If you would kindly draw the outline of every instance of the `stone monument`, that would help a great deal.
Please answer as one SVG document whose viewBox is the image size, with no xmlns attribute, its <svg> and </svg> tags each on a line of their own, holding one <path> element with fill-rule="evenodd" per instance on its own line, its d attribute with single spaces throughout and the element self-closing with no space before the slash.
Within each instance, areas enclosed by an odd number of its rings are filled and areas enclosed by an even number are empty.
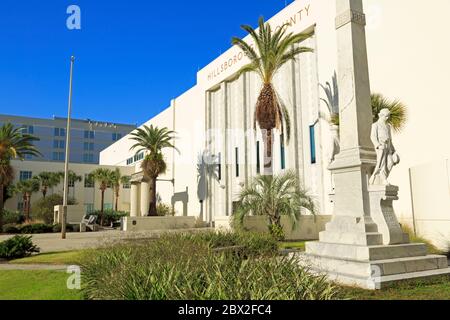
<svg viewBox="0 0 450 320">
<path fill-rule="evenodd" d="M 362 0 L 336 0 L 337 15 L 336 22 L 338 53 L 338 75 L 340 115 L 340 151 L 328 169 L 332 171 L 335 187 L 333 219 L 320 234 L 320 241 L 307 243 L 303 261 L 315 271 L 327 273 L 330 279 L 346 284 L 372 289 L 376 289 L 398 280 L 431 276 L 450 273 L 446 256 L 428 255 L 425 244 L 410 244 L 408 235 L 403 232 L 393 209 L 393 201 L 398 199 L 398 187 L 389 184 L 388 179 L 390 172 L 399 159 L 393 146 L 390 127 L 387 123 L 389 116 L 385 109 L 380 115 L 380 120 L 372 125 L 372 115 L 364 17 Z"/>
</svg>

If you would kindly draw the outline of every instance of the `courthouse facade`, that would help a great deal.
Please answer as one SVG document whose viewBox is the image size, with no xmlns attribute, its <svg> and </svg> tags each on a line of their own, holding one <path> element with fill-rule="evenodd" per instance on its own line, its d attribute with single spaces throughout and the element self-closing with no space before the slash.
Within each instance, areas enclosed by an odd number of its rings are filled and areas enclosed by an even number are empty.
<svg viewBox="0 0 450 320">
<path fill-rule="evenodd" d="M 450 45 L 438 40 L 450 27 L 444 15 L 450 8 L 450 4 L 442 0 L 436 0 L 435 17 L 423 16 L 422 6 L 408 1 L 366 0 L 368 56 L 372 92 L 378 92 L 390 98 L 401 99 L 408 107 L 408 125 L 400 134 L 394 136 L 394 142 L 402 160 L 401 164 L 394 169 L 390 182 L 400 187 L 400 199 L 395 205 L 400 220 L 411 225 L 420 233 L 433 239 L 439 245 L 450 238 L 450 186 L 449 163 L 450 156 L 449 129 L 446 123 L 450 117 L 450 109 L 441 102 L 446 101 L 444 84 L 450 67 L 446 54 L 450 54 Z M 176 146 L 180 151 L 169 150 L 165 154 L 169 170 L 158 182 L 157 189 L 162 201 L 174 205 L 178 215 L 200 216 L 203 220 L 217 224 L 226 224 L 233 212 L 238 192 L 251 178 L 263 171 L 264 147 L 259 129 L 253 132 L 253 114 L 261 83 L 255 74 L 236 75 L 239 69 L 249 61 L 237 47 L 233 47 L 198 72 L 196 86 L 171 101 L 169 108 L 145 123 L 168 128 L 177 132 Z M 288 22 L 290 32 L 312 32 L 312 36 L 300 45 L 312 48 L 315 52 L 300 54 L 295 61 L 284 66 L 276 76 L 275 88 L 290 114 L 292 135 L 289 143 L 284 143 L 280 132 L 276 133 L 273 151 L 275 173 L 290 169 L 294 170 L 317 204 L 321 215 L 331 215 L 333 211 L 333 179 L 328 168 L 332 150 L 332 134 L 327 118 L 328 109 L 321 99 L 326 97 L 320 86 L 330 81 L 337 68 L 335 1 L 323 0 L 297 0 L 269 20 L 274 29 Z M 134 167 L 135 174 L 130 194 L 130 208 L 132 216 L 143 215 L 148 209 L 148 185 L 142 178 L 140 163 L 144 155 L 129 150 L 133 143 L 127 136 L 101 152 L 100 164 L 105 165 Z M 423 23 L 437 24 L 432 38 L 425 42 L 430 50 L 417 51 L 425 43 L 417 39 L 417 35 L 427 37 L 422 25 L 416 23 L 419 17 Z M 211 164 L 217 168 L 217 176 L 205 176 L 200 165 L 209 159 L 214 159 Z"/>
</svg>

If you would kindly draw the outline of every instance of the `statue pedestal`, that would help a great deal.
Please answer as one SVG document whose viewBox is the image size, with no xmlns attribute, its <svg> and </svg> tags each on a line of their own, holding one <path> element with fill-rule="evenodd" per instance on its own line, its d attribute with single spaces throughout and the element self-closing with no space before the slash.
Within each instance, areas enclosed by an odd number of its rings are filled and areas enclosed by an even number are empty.
<svg viewBox="0 0 450 320">
<path fill-rule="evenodd" d="M 446 256 L 427 255 L 427 248 L 425 244 L 411 244 L 408 235 L 403 232 L 392 207 L 392 202 L 397 199 L 398 187 L 392 186 L 370 186 L 368 191 L 370 200 L 370 208 L 371 216 L 360 217 L 336 215 L 330 223 L 326 225 L 326 230 L 320 233 L 320 241 L 306 243 L 306 253 L 302 255 L 302 264 L 306 265 L 314 271 L 327 274 L 330 279 L 346 285 L 356 286 L 368 289 L 379 289 L 396 281 L 440 275 L 450 274 Z"/>
</svg>

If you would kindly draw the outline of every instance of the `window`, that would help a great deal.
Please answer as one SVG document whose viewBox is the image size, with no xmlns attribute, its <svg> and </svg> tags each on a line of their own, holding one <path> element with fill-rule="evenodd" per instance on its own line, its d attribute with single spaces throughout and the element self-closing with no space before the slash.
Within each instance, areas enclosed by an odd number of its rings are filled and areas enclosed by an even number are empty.
<svg viewBox="0 0 450 320">
<path fill-rule="evenodd" d="M 69 179 L 68 183 L 68 187 L 70 187 L 74 188 L 75 186 L 75 181 L 73 179 Z"/>
<path fill-rule="evenodd" d="M 25 161 L 26 160 L 32 160 L 33 159 L 33 155 L 27 154 L 24 156 Z"/>
<path fill-rule="evenodd" d="M 65 149 L 65 141 L 63 140 L 54 140 L 53 143 L 53 148 L 56 149 Z"/>
<path fill-rule="evenodd" d="M 95 132 L 93 131 L 85 130 L 84 133 L 84 138 L 87 139 L 94 139 L 95 137 Z"/>
<path fill-rule="evenodd" d="M 54 128 L 54 136 L 60 137 L 64 137 L 66 134 L 66 130 L 63 128 Z"/>
<path fill-rule="evenodd" d="M 221 181 L 222 177 L 222 165 L 221 161 L 222 161 L 221 157 L 221 153 L 219 151 L 218 156 L 218 165 L 217 163 L 218 169 L 218 180 Z"/>
<path fill-rule="evenodd" d="M 24 207 L 24 203 L 22 202 L 18 202 L 17 205 L 17 209 L 19 212 L 23 211 Z"/>
<path fill-rule="evenodd" d="M 112 139 L 113 141 L 117 141 L 121 139 L 122 138 L 122 134 L 120 133 L 112 133 Z"/>
<path fill-rule="evenodd" d="M 134 156 L 134 162 L 136 162 L 142 160 L 144 157 L 144 153 L 142 152 L 139 153 Z"/>
<path fill-rule="evenodd" d="M 129 165 L 133 163 L 134 161 L 133 162 L 133 157 L 129 158 L 127 160 L 127 165 Z"/>
<path fill-rule="evenodd" d="M 52 156 L 52 160 L 55 161 L 63 161 L 65 160 L 65 156 L 64 152 L 53 152 Z"/>
<path fill-rule="evenodd" d="M 129 183 L 124 183 L 123 185 L 123 189 L 130 189 L 131 187 L 131 182 L 127 182 Z"/>
<path fill-rule="evenodd" d="M 92 203 L 85 203 L 85 210 L 87 214 L 90 214 L 94 212 L 95 211 L 94 208 L 94 204 Z"/>
<path fill-rule="evenodd" d="M 89 174 L 85 174 L 84 179 L 84 187 L 87 188 L 94 188 L 94 181 L 90 176 Z"/>
<path fill-rule="evenodd" d="M 90 142 L 84 142 L 84 151 L 94 151 L 94 143 Z"/>
<path fill-rule="evenodd" d="M 104 210 L 112 210 L 113 208 L 113 207 L 112 203 L 105 203 L 104 206 Z"/>
<path fill-rule="evenodd" d="M 281 135 L 280 138 L 280 154 L 281 164 L 281 168 L 283 171 L 286 167 L 285 154 L 285 150 L 284 135 Z"/>
<path fill-rule="evenodd" d="M 86 153 L 84 154 L 83 155 L 83 162 L 86 163 L 93 163 L 94 161 L 94 154 Z"/>
<path fill-rule="evenodd" d="M 256 148 L 256 170 L 257 174 L 260 174 L 261 170 L 260 165 L 260 143 L 261 142 L 257 141 Z"/>
<path fill-rule="evenodd" d="M 22 126 L 22 133 L 25 134 L 34 134 L 34 127 L 32 126 L 28 126 L 24 125 L 26 126 Z"/>
<path fill-rule="evenodd" d="M 24 181 L 28 180 L 32 178 L 32 172 L 30 171 L 20 171 L 20 175 L 19 177 L 20 181 Z"/>
<path fill-rule="evenodd" d="M 236 177 L 239 177 L 240 172 L 239 171 L 239 150 L 236 146 L 235 151 L 235 171 Z"/>
<path fill-rule="evenodd" d="M 314 164 L 316 163 L 316 153 L 315 136 L 315 125 L 313 125 L 309 127 L 310 135 L 310 147 L 311 159 L 311 163 Z"/>
</svg>

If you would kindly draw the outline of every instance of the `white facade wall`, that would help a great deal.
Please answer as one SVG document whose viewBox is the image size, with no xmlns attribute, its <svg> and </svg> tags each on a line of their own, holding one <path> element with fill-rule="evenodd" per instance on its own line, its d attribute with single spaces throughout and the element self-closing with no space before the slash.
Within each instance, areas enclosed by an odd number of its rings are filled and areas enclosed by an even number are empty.
<svg viewBox="0 0 450 320">
<path fill-rule="evenodd" d="M 379 92 L 387 97 L 401 99 L 408 107 L 408 124 L 402 132 L 394 135 L 394 143 L 402 159 L 401 163 L 392 173 L 391 182 L 400 187 L 400 199 L 395 204 L 396 210 L 401 219 L 411 218 L 413 213 L 409 174 L 409 168 L 425 163 L 450 157 L 450 130 L 447 122 L 450 117 L 450 109 L 447 104 L 446 86 L 450 69 L 450 43 L 446 41 L 450 23 L 446 16 L 450 10 L 450 0 L 435 0 L 431 5 L 418 1 L 398 0 L 364 0 L 367 17 L 367 35 L 369 68 L 372 92 Z M 226 128 L 253 128 L 253 110 L 260 87 L 257 76 L 248 74 L 238 79 L 233 79 L 234 75 L 247 61 L 238 48 L 234 46 L 197 73 L 197 86 L 172 102 L 171 107 L 148 122 L 161 127 L 165 126 L 183 133 L 176 143 L 183 155 L 175 155 L 175 170 L 169 171 L 164 178 L 175 178 L 175 186 L 159 181 L 158 190 L 165 202 L 169 202 L 174 192 L 183 192 L 188 186 L 189 198 L 189 215 L 198 215 L 199 206 L 196 196 L 196 163 L 183 160 L 196 158 L 196 154 L 208 146 L 214 154 L 219 152 L 232 164 L 223 168 L 222 182 L 210 183 L 211 193 L 215 196 L 206 202 L 210 209 L 204 220 L 212 220 L 216 217 L 230 215 L 232 208 L 232 201 L 239 189 L 239 184 L 255 175 L 256 153 L 255 140 L 261 140 L 261 160 L 263 149 L 260 133 L 249 135 L 247 139 L 230 139 L 226 143 L 217 137 L 202 146 L 187 137 L 202 129 L 215 128 L 224 133 Z M 297 121 L 296 133 L 294 126 L 291 142 L 286 148 L 286 168 L 296 168 L 305 185 L 316 198 L 323 214 L 332 214 L 332 204 L 328 198 L 332 188 L 328 165 L 330 132 L 326 120 L 318 118 L 319 113 L 327 113 L 327 108 L 318 99 L 323 96 L 318 83 L 324 84 L 331 79 L 336 67 L 337 55 L 335 25 L 335 2 L 327 0 L 297 0 L 268 21 L 275 27 L 287 22 L 292 23 L 288 31 L 299 32 L 314 30 L 316 34 L 305 44 L 316 49 L 314 53 L 302 55 L 296 62 L 285 66 L 276 77 L 275 85 L 290 112 L 290 116 Z M 128 150 L 131 144 L 126 137 L 101 153 L 101 164 L 115 165 L 122 164 L 135 153 Z M 311 164 L 309 127 L 317 121 L 316 126 L 316 144 L 317 164 Z M 233 162 L 235 146 L 239 148 L 239 158 L 248 166 L 240 166 L 240 177 L 236 180 Z M 279 149 L 279 139 L 276 139 L 274 148 L 275 168 L 280 168 Z M 430 220 L 440 208 L 434 208 L 429 210 Z M 167 157 L 169 163 L 174 157 L 170 151 Z"/>
</svg>

